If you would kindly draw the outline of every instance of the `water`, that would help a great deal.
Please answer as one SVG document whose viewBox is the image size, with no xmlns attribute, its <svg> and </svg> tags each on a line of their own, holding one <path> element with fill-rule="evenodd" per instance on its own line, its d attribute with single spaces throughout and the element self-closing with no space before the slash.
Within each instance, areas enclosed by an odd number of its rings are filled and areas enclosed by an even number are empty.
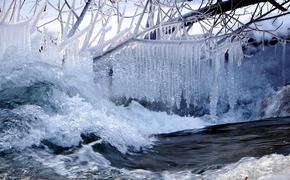
<svg viewBox="0 0 290 180">
<path fill-rule="evenodd" d="M 273 57 L 283 62 L 284 71 L 275 77 L 269 68 L 274 65 L 280 68 L 279 62 L 270 61 L 260 66 L 260 59 L 253 63 L 251 59 L 246 59 L 239 69 L 239 60 L 241 49 L 229 49 L 227 64 L 223 54 L 215 57 L 216 61 L 211 66 L 209 61 L 202 62 L 199 46 L 177 45 L 186 50 L 184 54 L 178 52 L 175 44 L 156 44 L 155 49 L 145 43 L 139 49 L 133 48 L 120 55 L 122 60 L 130 57 L 126 62 L 114 62 L 117 67 L 114 72 L 122 76 L 113 76 L 113 81 L 97 75 L 110 71 L 112 64 L 103 64 L 97 72 L 93 72 L 93 61 L 89 54 L 78 55 L 75 50 L 77 44 L 71 44 L 67 51 L 64 67 L 62 57 L 52 39 L 44 35 L 43 37 L 31 37 L 21 40 L 19 44 L 12 42 L 17 47 L 9 47 L 0 57 L 0 178 L 16 179 L 64 179 L 73 178 L 110 179 L 114 178 L 129 179 L 225 179 L 266 177 L 281 174 L 287 177 L 289 164 L 289 147 L 288 138 L 289 118 L 274 119 L 252 122 L 259 114 L 258 104 L 265 97 L 269 96 L 273 90 L 271 85 L 277 83 L 274 87 L 279 87 L 279 78 L 283 73 L 283 85 L 288 82 L 287 69 L 288 45 L 281 50 L 284 58 Z M 182 100 L 181 95 L 187 100 L 202 104 L 198 98 L 205 94 L 210 95 L 211 107 L 200 107 L 210 110 L 212 117 L 204 113 L 197 117 L 183 117 L 168 113 L 151 111 L 134 101 L 126 106 L 117 106 L 108 99 L 113 92 L 127 93 L 127 96 L 148 97 L 155 101 L 160 98 L 172 105 Z M 203 68 L 204 63 L 213 70 L 214 78 L 206 76 L 210 69 Z M 220 101 L 226 99 L 232 111 L 222 110 L 228 108 Z M 45 43 L 40 54 L 38 49 L 42 38 Z M 243 77 L 234 72 L 243 69 Z M 23 47 L 23 44 L 29 44 L 33 41 L 32 46 Z M 192 108 L 188 103 L 183 107 L 188 109 Z M 183 63 L 174 62 L 180 57 Z M 265 54 L 270 53 L 265 46 Z M 168 52 L 174 52 L 172 58 Z M 130 77 L 123 74 L 130 72 Z M 137 79 L 142 80 L 130 84 Z M 253 167 L 258 170 L 252 172 Z M 17 41 L 17 37 L 11 39 Z M 2 49 L 6 48 L 4 43 Z"/>
<path fill-rule="evenodd" d="M 27 176 L 34 177 L 40 171 L 52 168 L 54 173 L 68 177 L 82 177 L 87 175 L 83 170 L 93 168 L 102 168 L 106 171 L 112 169 L 109 162 L 102 155 L 92 151 L 90 146 L 84 149 L 82 136 L 88 134 L 95 134 L 100 140 L 109 144 L 121 153 L 126 153 L 130 151 L 140 151 L 145 148 L 150 148 L 156 139 L 152 134 L 172 132 L 190 127 L 195 128 L 200 128 L 210 124 L 199 119 L 191 118 L 183 118 L 174 115 L 170 116 L 165 113 L 151 112 L 137 103 L 133 103 L 128 107 L 118 107 L 106 99 L 98 90 L 93 79 L 92 65 L 87 60 L 81 63 L 73 62 L 67 62 L 64 68 L 54 63 L 58 57 L 51 54 L 49 59 L 46 54 L 36 54 L 16 50 L 12 53 L 6 53 L 1 62 L 0 108 L 1 132 L 0 149 L 3 161 L 3 178 L 7 172 L 12 177 L 16 171 L 16 176 Z M 60 151 L 74 149 L 80 149 L 67 157 L 55 156 L 51 150 L 56 148 Z M 62 159 L 81 159 L 68 165 Z M 78 173 L 74 174 L 74 168 L 83 164 L 84 168 Z M 175 127 L 171 124 L 181 124 Z M 58 165 L 64 163 L 63 167 Z M 79 61 L 84 60 L 79 57 Z M 46 174 L 47 178 L 51 174 Z"/>
<path fill-rule="evenodd" d="M 171 133 L 154 135 L 156 140 L 152 147 L 136 151 L 133 149 L 123 153 L 94 133 L 90 134 L 80 134 L 81 140 L 78 145 L 68 147 L 63 145 L 59 145 L 52 140 L 44 138 L 39 144 L 28 145 L 24 148 L 18 149 L 16 145 L 10 149 L 2 150 L 0 154 L 0 177 L 19 178 L 55 178 L 59 179 L 74 178 L 85 178 L 108 179 L 118 177 L 124 179 L 130 178 L 133 179 L 148 178 L 153 179 L 173 179 L 182 177 L 197 178 L 212 179 L 217 177 L 221 179 L 226 176 L 228 179 L 240 177 L 244 172 L 243 178 L 248 177 L 256 177 L 265 176 L 269 174 L 279 174 L 288 169 L 290 163 L 290 159 L 288 155 L 290 151 L 290 141 L 289 136 L 290 122 L 290 118 L 280 118 L 251 122 L 212 126 L 196 130 L 187 130 Z M 5 119 L 1 126 L 1 131 L 14 128 L 21 131 L 28 130 L 27 126 L 23 125 L 23 121 L 29 121 L 28 119 L 3 112 L 1 110 L 1 120 Z M 255 175 L 252 169 L 254 167 L 256 173 Z M 19 122 L 14 120 L 19 118 Z M 277 153 L 286 155 L 276 155 Z M 263 155 L 274 154 L 269 156 Z"/>
<path fill-rule="evenodd" d="M 241 121 L 234 116 L 230 114 L 217 120 L 205 115 L 199 118 L 170 115 L 164 112 L 152 112 L 134 101 L 127 107 L 116 105 L 107 100 L 106 94 L 94 81 L 94 73 L 88 56 L 67 61 L 65 67 L 58 66 L 60 59 L 56 53 L 42 54 L 23 51 L 14 50 L 7 54 L 1 59 L 0 85 L 0 178 L 56 179 L 79 178 L 106 179 L 116 178 L 127 179 L 176 179 L 180 178 L 189 179 L 239 179 L 275 176 L 282 175 L 286 178 L 289 173 L 286 168 L 290 166 L 288 133 L 290 118 L 272 119 L 265 121 L 250 122 L 221 125 L 225 123 Z"/>
</svg>

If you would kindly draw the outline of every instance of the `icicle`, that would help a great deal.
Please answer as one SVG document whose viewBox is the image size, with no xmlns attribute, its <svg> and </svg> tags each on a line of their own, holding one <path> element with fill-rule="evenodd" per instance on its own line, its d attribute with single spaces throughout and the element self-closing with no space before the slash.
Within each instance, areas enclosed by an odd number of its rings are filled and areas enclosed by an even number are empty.
<svg viewBox="0 0 290 180">
<path fill-rule="evenodd" d="M 232 46 L 228 46 L 228 59 L 229 57 L 228 64 L 228 71 L 229 87 L 228 85 L 229 91 L 228 95 L 229 99 L 229 104 L 231 109 L 233 109 L 236 103 L 238 98 L 239 92 L 238 84 L 235 82 L 239 82 L 239 72 L 238 68 L 240 65 L 243 58 L 243 52 L 241 46 L 239 42 L 235 42 L 230 44 Z"/>
<path fill-rule="evenodd" d="M 263 32 L 262 46 L 262 49 L 264 52 L 265 48 L 265 32 Z"/>
<path fill-rule="evenodd" d="M 217 114 L 217 105 L 219 97 L 219 82 L 220 64 L 220 56 L 219 52 L 215 52 L 213 56 L 215 57 L 214 60 L 213 65 L 214 63 L 214 74 L 213 78 L 212 87 L 210 95 L 210 114 L 214 116 L 218 115 Z"/>
<path fill-rule="evenodd" d="M 234 57 L 238 59 L 238 66 L 240 66 L 244 57 L 242 46 L 240 42 L 236 42 L 236 47 L 235 45 L 236 48 L 235 49 L 239 52 L 236 53 L 236 57 Z"/>
<path fill-rule="evenodd" d="M 146 99 L 148 101 L 160 101 L 169 105 L 179 107 L 181 100 L 181 96 L 185 98 L 188 108 L 190 103 L 196 104 L 208 97 L 210 101 L 210 111 L 211 115 L 217 115 L 217 104 L 220 97 L 228 97 L 231 109 L 234 107 L 238 96 L 238 89 L 235 81 L 238 77 L 237 71 L 237 67 L 243 57 L 241 47 L 239 42 L 232 42 L 228 41 L 222 44 L 217 45 L 216 40 L 213 40 L 205 42 L 198 39 L 191 42 L 185 41 L 137 41 L 132 43 L 129 47 L 125 47 L 115 56 L 114 65 L 114 73 L 113 84 L 115 97 L 124 95 L 128 98 Z M 225 64 L 225 53 L 228 52 L 228 62 Z M 209 58 L 212 58 L 211 63 Z"/>
<path fill-rule="evenodd" d="M 150 64 L 149 60 L 150 54 L 151 56 L 149 48 L 147 44 L 143 44 L 145 45 L 143 49 L 144 49 L 144 54 L 143 56 L 144 60 L 144 64 L 145 70 L 144 77 L 145 83 L 144 81 L 145 86 L 144 91 L 145 89 L 144 94 L 144 98 L 148 99 L 149 101 L 151 97 L 146 95 L 149 94 L 145 92 L 150 92 L 150 82 L 149 78 L 150 70 L 149 65 L 150 67 L 149 62 Z"/>
<path fill-rule="evenodd" d="M 286 57 L 286 40 L 285 40 L 283 41 L 282 42 L 282 47 L 283 45 L 282 54 L 282 82 L 283 84 L 281 85 L 286 85 L 286 78 L 285 71 Z"/>
<path fill-rule="evenodd" d="M 199 47 L 197 43 L 196 50 L 196 54 L 197 54 L 196 56 L 197 60 L 196 58 L 197 66 L 196 64 L 197 68 L 196 76 L 197 80 L 197 93 L 198 91 L 197 97 L 200 97 L 201 93 L 201 52 L 200 45 Z"/>
<path fill-rule="evenodd" d="M 162 81 L 161 79 L 159 94 L 160 92 L 160 100 L 161 102 L 165 102 L 165 95 L 164 97 L 165 87 L 164 89 L 165 85 L 165 74 L 164 76 L 165 68 L 164 63 L 165 49 L 163 44 L 161 44 L 160 47 L 160 56 L 162 56 L 158 59 L 160 59 L 160 73 L 159 71 Z"/>
<path fill-rule="evenodd" d="M 184 68 L 184 72 L 183 74 L 184 78 L 183 82 L 184 81 L 183 91 L 183 95 L 186 101 L 187 105 L 187 107 L 189 107 L 190 101 L 190 95 L 189 91 L 191 90 L 190 83 L 191 82 L 190 79 L 191 78 L 190 73 L 190 62 L 191 58 L 190 60 L 191 55 L 192 51 L 191 53 L 190 46 L 188 45 L 185 46 L 185 51 L 183 63 Z"/>
<path fill-rule="evenodd" d="M 235 71 L 234 67 L 235 55 L 235 49 L 231 48 L 229 48 L 227 52 L 228 52 L 228 85 L 229 83 L 228 90 L 228 96 L 230 108 L 233 109 L 235 105 L 235 99 L 233 94 L 236 94 L 234 93 L 235 81 L 235 77 L 234 75 Z"/>
<path fill-rule="evenodd" d="M 29 22 L 22 22 L 24 23 L 12 24 L 0 24 L 0 59 L 8 47 L 14 47 L 18 49 L 19 50 L 30 50 L 31 48 L 31 42 L 30 35 Z"/>
<path fill-rule="evenodd" d="M 143 52 L 142 44 L 138 45 L 138 46 L 136 50 L 136 55 L 138 58 L 138 60 L 140 71 L 138 72 L 140 85 L 140 91 L 137 97 L 139 97 L 141 99 L 143 95 L 144 87 L 144 79 L 143 77 L 144 73 L 143 71 L 144 67 L 143 62 L 144 60 L 142 50 Z"/>
</svg>

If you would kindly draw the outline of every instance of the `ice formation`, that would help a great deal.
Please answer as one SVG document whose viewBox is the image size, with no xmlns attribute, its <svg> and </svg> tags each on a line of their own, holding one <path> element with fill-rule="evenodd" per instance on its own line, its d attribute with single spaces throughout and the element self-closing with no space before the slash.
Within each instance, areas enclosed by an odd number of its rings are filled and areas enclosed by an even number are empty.
<svg viewBox="0 0 290 180">
<path fill-rule="evenodd" d="M 217 104 L 220 97 L 226 97 L 232 109 L 236 102 L 238 93 L 236 81 L 238 77 L 238 66 L 243 56 L 241 45 L 239 41 L 231 42 L 227 40 L 221 43 L 216 39 L 209 39 L 207 40 L 199 38 L 200 39 L 180 40 L 136 40 L 113 55 L 104 62 L 103 60 L 98 63 L 97 71 L 102 70 L 103 73 L 109 74 L 108 85 L 110 86 L 111 96 L 116 97 L 122 96 L 129 98 L 144 99 L 151 102 L 156 101 L 160 101 L 170 105 L 179 107 L 182 98 L 186 100 L 187 105 L 192 104 L 196 104 L 202 100 L 209 99 L 210 109 L 212 115 L 216 115 Z"/>
<path fill-rule="evenodd" d="M 28 50 L 31 48 L 30 45 L 31 44 L 30 41 L 31 41 L 30 36 L 30 26 L 29 22 L 20 22 L 22 23 L 12 24 L 0 24 L 0 57 L 2 57 L 8 47 L 14 47 L 20 50 Z"/>
</svg>

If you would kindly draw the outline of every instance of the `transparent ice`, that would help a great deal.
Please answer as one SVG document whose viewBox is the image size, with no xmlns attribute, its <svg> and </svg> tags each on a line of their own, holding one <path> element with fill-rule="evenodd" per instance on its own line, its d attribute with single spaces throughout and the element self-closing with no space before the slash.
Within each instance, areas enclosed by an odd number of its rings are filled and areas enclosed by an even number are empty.
<svg viewBox="0 0 290 180">
<path fill-rule="evenodd" d="M 196 104 L 202 100 L 209 99 L 210 103 L 210 110 L 212 115 L 216 115 L 216 111 L 219 98 L 226 97 L 232 109 L 235 105 L 238 95 L 237 86 L 238 70 L 241 59 L 243 59 L 243 53 L 240 42 L 231 42 L 227 40 L 222 43 L 218 43 L 217 40 L 198 40 L 188 41 L 160 41 L 138 40 L 133 42 L 128 46 L 123 48 L 113 55 L 97 65 L 99 70 L 103 69 L 104 73 L 112 72 L 109 85 L 111 90 L 111 96 L 116 97 L 122 97 L 140 99 L 144 99 L 150 102 L 160 101 L 170 105 L 179 107 L 183 97 L 186 101 L 187 105 L 192 104 Z"/>
</svg>

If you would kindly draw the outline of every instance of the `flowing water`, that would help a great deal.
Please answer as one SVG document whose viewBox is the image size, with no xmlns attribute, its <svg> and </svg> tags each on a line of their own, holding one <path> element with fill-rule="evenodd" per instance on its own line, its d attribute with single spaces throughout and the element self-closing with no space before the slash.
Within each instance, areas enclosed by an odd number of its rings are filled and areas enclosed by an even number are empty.
<svg viewBox="0 0 290 180">
<path fill-rule="evenodd" d="M 14 49 L 9 49 L 5 54 L 0 64 L 0 177 L 10 179 L 67 179 L 71 178 L 108 179 L 116 178 L 127 179 L 241 179 L 249 178 L 256 179 L 287 178 L 289 174 L 290 159 L 289 155 L 290 151 L 290 118 L 279 118 L 260 121 L 239 122 L 234 113 L 220 118 L 206 115 L 199 118 L 189 117 L 183 117 L 163 112 L 153 112 L 133 101 L 128 107 L 117 106 L 108 100 L 94 81 L 94 75 L 91 64 L 81 59 L 77 62 L 68 62 L 63 68 L 56 63 L 57 56 L 35 53 L 19 52 Z"/>
</svg>

